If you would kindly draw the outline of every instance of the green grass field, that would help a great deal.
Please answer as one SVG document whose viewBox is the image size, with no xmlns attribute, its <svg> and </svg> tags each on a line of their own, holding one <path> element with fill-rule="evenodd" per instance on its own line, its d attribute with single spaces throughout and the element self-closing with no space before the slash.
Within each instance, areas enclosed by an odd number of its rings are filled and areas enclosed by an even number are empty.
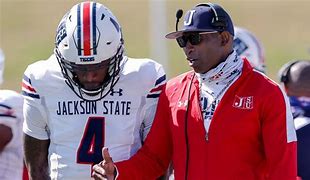
<svg viewBox="0 0 310 180">
<path fill-rule="evenodd" d="M 281 65 L 290 60 L 295 59 L 310 59 L 309 49 L 310 47 L 310 25 L 309 21 L 310 13 L 310 0 L 275 0 L 271 1 L 265 0 L 256 1 L 250 0 L 225 0 L 220 1 L 212 1 L 220 4 L 230 13 L 235 24 L 247 28 L 259 37 L 265 47 L 268 76 L 277 81 L 277 72 Z M 48 58 L 53 51 L 55 31 L 59 21 L 65 12 L 71 8 L 77 1 L 67 0 L 0 0 L 0 46 L 4 51 L 6 55 L 5 82 L 1 87 L 20 91 L 20 84 L 23 73 L 27 65 L 38 60 Z M 123 28 L 124 35 L 127 54 L 132 57 L 150 57 L 150 50 L 149 25 L 149 4 L 147 0 L 104 0 L 98 1 L 109 7 L 117 17 Z M 169 41 L 168 45 L 169 49 L 169 70 L 168 74 L 170 78 L 189 69 L 182 52 L 174 41 Z M 175 11 L 180 8 L 187 10 L 199 2 L 207 2 L 205 1 L 196 1 L 166 0 L 167 10 L 168 27 L 167 32 L 174 30 L 175 22 Z"/>
</svg>

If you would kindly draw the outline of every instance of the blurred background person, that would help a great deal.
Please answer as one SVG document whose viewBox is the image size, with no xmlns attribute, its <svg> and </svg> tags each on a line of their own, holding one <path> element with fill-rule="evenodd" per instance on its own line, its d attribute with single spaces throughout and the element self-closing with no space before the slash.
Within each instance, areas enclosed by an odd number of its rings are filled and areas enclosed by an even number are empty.
<svg viewBox="0 0 310 180">
<path fill-rule="evenodd" d="M 235 27 L 234 29 L 235 33 L 233 46 L 239 56 L 247 58 L 247 59 L 255 69 L 263 73 L 266 73 L 265 58 L 265 53 L 264 48 L 262 44 L 256 36 L 248 30 L 244 28 L 240 27 Z"/>
<path fill-rule="evenodd" d="M 23 116 L 22 112 L 23 100 L 22 96 L 16 92 L 11 90 L 0 90 L 0 180 L 21 180 L 23 172 L 23 164 L 22 141 L 22 130 Z M 5 57 L 1 49 L 0 48 L 0 85 L 3 81 L 4 61 Z"/>
<path fill-rule="evenodd" d="M 310 170 L 309 172 L 310 164 L 310 61 L 306 60 L 295 60 L 289 62 L 282 66 L 279 72 L 279 77 L 281 82 L 284 86 L 288 96 L 289 96 L 290 103 L 294 119 L 294 122 L 297 134 L 297 138 L 298 168 L 298 176 L 303 180 L 310 180 Z"/>
</svg>

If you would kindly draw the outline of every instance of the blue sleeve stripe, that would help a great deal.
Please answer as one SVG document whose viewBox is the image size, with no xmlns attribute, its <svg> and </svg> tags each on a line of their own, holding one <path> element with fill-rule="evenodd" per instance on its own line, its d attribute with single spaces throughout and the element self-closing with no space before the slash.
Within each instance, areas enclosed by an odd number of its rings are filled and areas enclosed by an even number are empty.
<svg viewBox="0 0 310 180">
<path fill-rule="evenodd" d="M 25 75 L 24 74 L 23 79 L 31 85 L 31 79 L 29 78 Z"/>
<path fill-rule="evenodd" d="M 160 94 L 149 94 L 148 93 L 147 98 L 159 98 Z"/>
<path fill-rule="evenodd" d="M 26 92 L 27 91 L 22 91 L 22 95 L 27 96 L 38 99 L 40 99 L 40 96 L 38 94 L 34 94 Z"/>
<path fill-rule="evenodd" d="M 6 114 L 0 114 L 0 117 L 6 117 L 15 118 L 17 117 L 12 115 Z"/>
<path fill-rule="evenodd" d="M 0 104 L 0 106 L 8 109 L 12 109 L 13 108 L 4 104 Z"/>
<path fill-rule="evenodd" d="M 166 80 L 166 75 L 163 75 L 163 76 L 157 79 L 155 85 L 156 86 Z"/>
</svg>

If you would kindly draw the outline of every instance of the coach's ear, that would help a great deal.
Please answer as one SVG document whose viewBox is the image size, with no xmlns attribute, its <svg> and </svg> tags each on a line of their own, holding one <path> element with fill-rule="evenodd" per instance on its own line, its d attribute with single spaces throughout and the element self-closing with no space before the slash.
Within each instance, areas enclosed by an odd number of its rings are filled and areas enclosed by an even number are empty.
<svg viewBox="0 0 310 180">
<path fill-rule="evenodd" d="M 230 33 L 228 31 L 224 31 L 220 33 L 221 37 L 221 41 L 222 39 L 221 44 L 222 46 L 226 46 L 231 40 L 232 42 L 232 37 Z"/>
</svg>

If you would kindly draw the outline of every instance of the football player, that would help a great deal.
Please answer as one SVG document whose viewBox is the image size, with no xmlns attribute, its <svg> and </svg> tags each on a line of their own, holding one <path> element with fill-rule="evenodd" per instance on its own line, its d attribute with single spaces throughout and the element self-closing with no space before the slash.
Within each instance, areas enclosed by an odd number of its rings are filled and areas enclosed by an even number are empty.
<svg viewBox="0 0 310 180">
<path fill-rule="evenodd" d="M 266 73 L 265 58 L 265 53 L 262 44 L 255 35 L 246 29 L 239 27 L 235 27 L 234 30 L 235 31 L 234 40 L 233 46 L 239 56 L 247 58 L 247 59 L 255 69 L 263 73 Z"/>
<path fill-rule="evenodd" d="M 22 132 L 23 116 L 22 111 L 23 99 L 21 95 L 14 91 L 10 90 L 0 90 L 0 180 L 22 180 L 23 166 L 22 139 Z M 3 81 L 4 61 L 4 56 L 0 48 L 0 85 Z"/>
<path fill-rule="evenodd" d="M 124 43 L 121 26 L 116 18 L 109 9 L 100 3 L 92 2 L 82 2 L 72 7 L 64 16 L 58 26 L 55 41 L 56 46 L 53 54 L 46 60 L 36 62 L 28 66 L 23 76 L 23 94 L 25 98 L 24 112 L 25 122 L 23 128 L 25 135 L 24 145 L 27 165 L 32 179 L 91 179 L 92 165 L 102 161 L 101 148 L 108 145 L 115 161 L 125 160 L 131 157 L 141 146 L 152 124 L 160 92 L 166 81 L 166 75 L 161 65 L 150 59 L 135 59 L 127 57 L 124 52 Z"/>
</svg>

